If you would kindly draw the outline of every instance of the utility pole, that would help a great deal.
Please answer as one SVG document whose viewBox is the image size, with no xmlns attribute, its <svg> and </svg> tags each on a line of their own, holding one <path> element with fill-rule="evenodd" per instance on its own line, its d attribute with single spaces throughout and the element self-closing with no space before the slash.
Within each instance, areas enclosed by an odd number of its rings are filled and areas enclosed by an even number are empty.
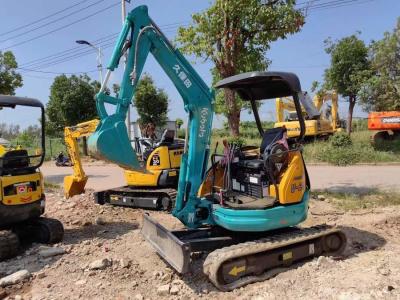
<svg viewBox="0 0 400 300">
<path fill-rule="evenodd" d="M 128 108 L 128 110 L 126 120 L 126 125 L 128 133 L 129 140 L 131 140 L 131 122 L 130 118 L 131 108 L 131 103 L 129 103 Z M 121 10 L 122 20 L 122 24 L 124 24 L 126 16 L 126 6 L 125 4 L 126 0 L 121 0 Z M 124 67 L 126 67 L 127 58 L 126 51 L 124 54 Z M 127 2 L 130 3 L 130 0 Z"/>
</svg>

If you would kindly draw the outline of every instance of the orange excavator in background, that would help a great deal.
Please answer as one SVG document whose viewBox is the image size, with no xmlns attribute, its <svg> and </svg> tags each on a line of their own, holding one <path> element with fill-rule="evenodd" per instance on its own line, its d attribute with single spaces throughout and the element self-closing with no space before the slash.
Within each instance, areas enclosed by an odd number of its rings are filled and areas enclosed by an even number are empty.
<svg viewBox="0 0 400 300">
<path fill-rule="evenodd" d="M 400 141 L 400 111 L 387 111 L 385 112 L 373 112 L 369 113 L 368 118 L 368 129 L 371 130 L 376 131 L 371 138 L 375 144 L 384 141 L 392 141 L 396 140 Z"/>
</svg>

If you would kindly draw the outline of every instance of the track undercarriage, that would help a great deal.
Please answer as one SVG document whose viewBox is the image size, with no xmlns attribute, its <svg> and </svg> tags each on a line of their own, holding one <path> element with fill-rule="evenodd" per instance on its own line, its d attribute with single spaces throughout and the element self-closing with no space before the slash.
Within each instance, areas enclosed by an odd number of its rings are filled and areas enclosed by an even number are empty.
<svg viewBox="0 0 400 300">
<path fill-rule="evenodd" d="M 63 239 L 64 231 L 62 223 L 55 219 L 41 217 L 35 219 L 19 223 L 9 228 L 0 230 L 0 261 L 16 256 L 18 254 L 21 244 L 25 244 L 34 242 L 38 243 L 49 244 L 58 243 Z"/>
<path fill-rule="evenodd" d="M 94 195 L 96 204 L 109 204 L 118 206 L 122 206 L 134 208 L 142 208 L 168 211 L 172 208 L 176 198 L 176 189 L 170 188 L 144 188 L 138 187 L 122 186 L 124 187 L 114 188 L 109 190 L 96 192 Z"/>
<path fill-rule="evenodd" d="M 181 274 L 191 271 L 192 259 L 192 253 L 199 252 L 209 253 L 203 264 L 203 271 L 219 290 L 229 291 L 251 283 L 265 280 L 285 270 L 294 264 L 310 258 L 322 255 L 333 256 L 340 255 L 346 246 L 346 236 L 337 228 L 324 225 L 307 228 L 300 228 L 296 227 L 261 233 L 230 232 L 217 227 L 192 230 L 169 231 L 149 216 L 144 214 L 142 233 L 164 259 Z"/>
</svg>

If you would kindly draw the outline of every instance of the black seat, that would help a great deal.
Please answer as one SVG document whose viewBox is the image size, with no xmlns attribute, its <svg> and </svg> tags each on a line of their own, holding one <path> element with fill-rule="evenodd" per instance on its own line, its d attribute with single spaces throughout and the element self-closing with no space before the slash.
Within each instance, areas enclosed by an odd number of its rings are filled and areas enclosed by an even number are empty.
<svg viewBox="0 0 400 300">
<path fill-rule="evenodd" d="M 245 168 L 255 170 L 259 170 L 263 169 L 264 165 L 264 163 L 262 159 L 253 159 L 249 160 L 241 160 L 238 162 L 238 166 L 242 168 Z"/>
<path fill-rule="evenodd" d="M 260 148 L 260 154 L 263 154 L 267 148 L 268 148 L 277 141 L 281 139 L 282 139 L 284 134 L 287 130 L 285 127 L 276 127 L 278 128 L 273 128 L 269 129 L 264 132 Z"/>
<path fill-rule="evenodd" d="M 21 169 L 28 168 L 30 163 L 30 162 L 27 150 L 13 150 L 6 152 L 0 159 L 0 172 L 5 175 L 6 170 L 17 169 Z"/>
<path fill-rule="evenodd" d="M 165 129 L 167 130 L 164 131 L 159 143 L 158 142 L 158 146 L 166 146 L 170 145 L 174 143 L 174 136 L 175 134 L 174 130 Z"/>
</svg>

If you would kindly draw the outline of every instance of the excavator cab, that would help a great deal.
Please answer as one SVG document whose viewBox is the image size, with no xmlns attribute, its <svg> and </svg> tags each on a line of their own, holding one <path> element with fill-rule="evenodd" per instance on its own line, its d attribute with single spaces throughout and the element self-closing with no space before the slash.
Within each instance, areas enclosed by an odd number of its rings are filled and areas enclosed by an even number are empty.
<svg viewBox="0 0 400 300">
<path fill-rule="evenodd" d="M 18 135 L 10 145 L 3 148 L 0 154 L 0 260 L 17 255 L 20 242 L 30 241 L 44 243 L 55 243 L 62 240 L 64 231 L 62 223 L 57 220 L 41 217 L 45 210 L 46 198 L 44 192 L 44 180 L 39 168 L 43 163 L 45 155 L 45 114 L 43 104 L 35 99 L 11 96 L 0 95 L 0 115 L 3 121 L 10 117 L 10 124 L 14 125 L 17 119 L 26 114 L 35 119 L 35 111 L 40 122 L 40 127 L 32 127 L 33 130 Z"/>
</svg>

